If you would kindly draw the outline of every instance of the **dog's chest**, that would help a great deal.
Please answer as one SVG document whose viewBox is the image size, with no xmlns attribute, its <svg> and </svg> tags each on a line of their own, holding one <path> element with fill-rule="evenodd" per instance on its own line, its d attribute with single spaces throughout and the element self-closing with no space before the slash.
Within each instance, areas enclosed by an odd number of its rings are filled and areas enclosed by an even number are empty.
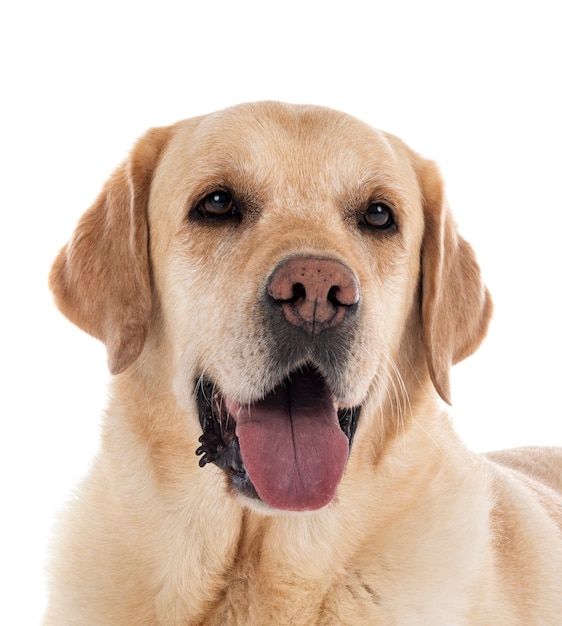
<svg viewBox="0 0 562 626">
<path fill-rule="evenodd" d="M 370 624 L 380 624 L 383 614 L 380 605 L 380 598 L 374 589 L 358 575 L 351 575 L 347 578 L 330 584 L 283 578 L 269 581 L 247 579 L 238 579 L 230 582 L 221 599 L 203 621 L 207 626 L 263 626 L 263 624 L 281 624 L 289 626 L 316 626 Z"/>
</svg>

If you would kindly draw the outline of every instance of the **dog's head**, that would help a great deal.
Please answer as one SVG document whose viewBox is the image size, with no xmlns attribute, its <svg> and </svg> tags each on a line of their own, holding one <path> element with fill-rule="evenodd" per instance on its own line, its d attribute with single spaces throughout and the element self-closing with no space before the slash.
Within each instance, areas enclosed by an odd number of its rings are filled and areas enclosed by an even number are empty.
<svg viewBox="0 0 562 626">
<path fill-rule="evenodd" d="M 378 410 L 391 421 L 397 406 L 405 410 L 413 395 L 433 389 L 448 402 L 450 365 L 470 355 L 484 337 L 492 307 L 471 248 L 456 232 L 436 166 L 413 152 L 399 140 L 341 113 L 316 107 L 263 103 L 241 106 L 147 132 L 106 185 L 54 263 L 50 282 L 59 308 L 77 325 L 106 343 L 111 373 L 132 377 L 137 370 L 167 382 L 187 414 L 197 403 L 201 430 L 201 465 L 212 461 L 227 472 L 233 490 L 279 509 L 302 510 L 319 508 L 331 501 L 345 469 L 357 422 Z"/>
</svg>

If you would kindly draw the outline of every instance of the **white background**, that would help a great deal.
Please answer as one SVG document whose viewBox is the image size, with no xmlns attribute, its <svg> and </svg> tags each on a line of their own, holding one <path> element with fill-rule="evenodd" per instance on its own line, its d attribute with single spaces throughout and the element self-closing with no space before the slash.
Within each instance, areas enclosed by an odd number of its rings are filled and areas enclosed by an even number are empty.
<svg viewBox="0 0 562 626">
<path fill-rule="evenodd" d="M 448 1 L 293 2 L 203 1 L 182 2 L 49 2 L 5 2 L 0 17 L 1 109 L 1 341 L 2 371 L 0 460 L 1 466 L 0 624 L 37 624 L 45 601 L 42 570 L 53 517 L 95 453 L 107 378 L 104 347 L 72 326 L 54 308 L 45 284 L 50 262 L 107 177 L 143 130 L 247 100 L 271 99 L 322 104 L 347 111 L 380 128 L 399 135 L 414 148 L 439 162 L 448 185 L 448 194 L 463 235 L 474 245 L 497 308 L 487 341 L 476 355 L 454 369 L 455 426 L 472 449 L 481 450 L 525 444 L 562 444 L 560 393 L 562 229 L 561 174 L 562 166 L 561 23 L 557 2 L 476 0 L 467 4 Z"/>
</svg>

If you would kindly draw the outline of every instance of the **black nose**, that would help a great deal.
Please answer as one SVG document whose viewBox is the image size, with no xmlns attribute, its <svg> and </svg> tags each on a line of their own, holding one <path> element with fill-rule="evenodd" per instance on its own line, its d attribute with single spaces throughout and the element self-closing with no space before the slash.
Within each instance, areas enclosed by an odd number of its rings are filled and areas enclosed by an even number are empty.
<svg viewBox="0 0 562 626">
<path fill-rule="evenodd" d="M 285 320 L 290 324 L 303 329 L 311 335 L 315 335 L 326 329 L 340 325 L 351 308 L 359 303 L 360 297 L 359 284 L 352 270 L 340 261 L 315 257 L 294 257 L 280 263 L 270 276 L 267 287 L 268 293 L 275 303 L 281 306 Z"/>
</svg>

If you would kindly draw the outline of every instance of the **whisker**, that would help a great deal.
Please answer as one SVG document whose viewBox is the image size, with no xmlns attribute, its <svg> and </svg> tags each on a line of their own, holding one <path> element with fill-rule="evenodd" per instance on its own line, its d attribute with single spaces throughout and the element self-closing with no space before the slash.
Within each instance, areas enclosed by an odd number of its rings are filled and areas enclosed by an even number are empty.
<svg viewBox="0 0 562 626">
<path fill-rule="evenodd" d="M 119 403 L 117 406 L 120 408 L 126 408 L 152 402 L 152 400 L 173 394 L 174 393 L 170 390 L 164 392 L 143 398 L 139 400 L 126 403 Z"/>
<path fill-rule="evenodd" d="M 408 390 L 401 374 L 396 364 L 392 358 L 388 356 L 388 361 L 393 373 L 392 379 L 394 385 L 394 379 L 396 379 L 396 383 L 398 387 L 397 394 L 399 393 L 400 400 L 399 415 L 398 417 L 399 421 L 399 426 L 402 426 L 403 437 L 405 441 L 406 430 L 405 425 L 406 419 L 406 415 L 412 417 L 412 408 Z M 402 407 L 402 402 L 404 403 Z"/>
</svg>

